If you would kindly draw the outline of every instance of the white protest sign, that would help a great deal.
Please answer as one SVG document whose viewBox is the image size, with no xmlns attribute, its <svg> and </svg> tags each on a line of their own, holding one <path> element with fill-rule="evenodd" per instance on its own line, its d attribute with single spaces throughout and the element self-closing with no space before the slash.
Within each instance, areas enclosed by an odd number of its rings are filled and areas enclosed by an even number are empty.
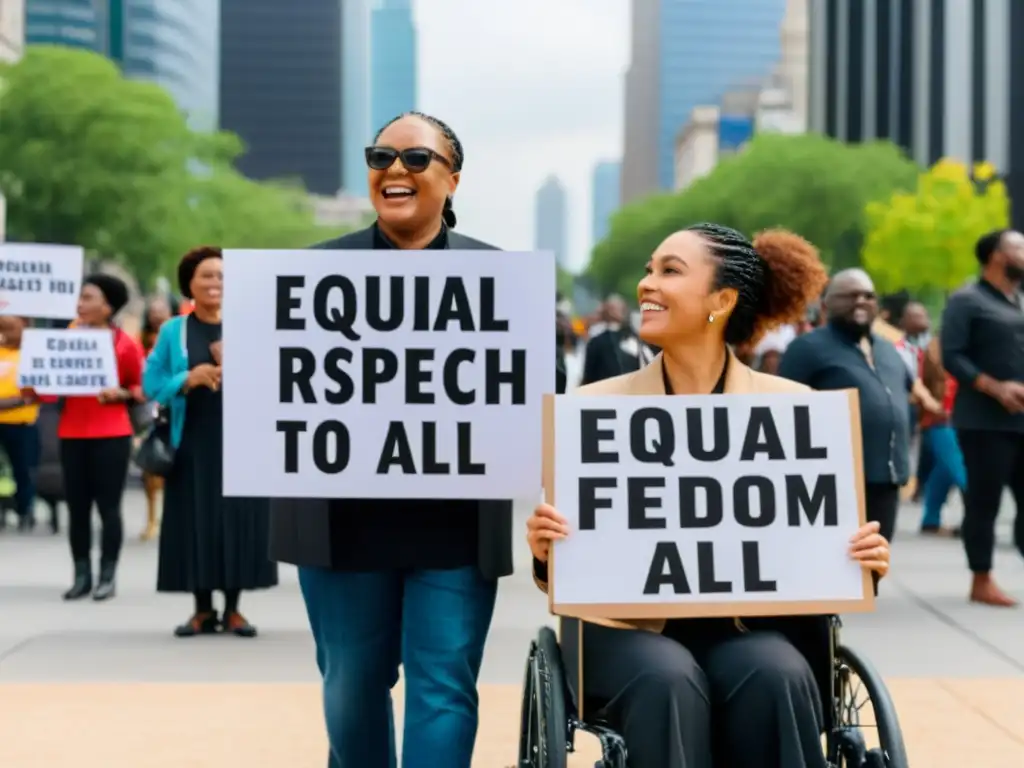
<svg viewBox="0 0 1024 768">
<path fill-rule="evenodd" d="M 0 243 L 0 314 L 26 317 L 73 320 L 77 315 L 77 304 L 83 277 L 84 250 L 77 246 L 7 243 Z"/>
<path fill-rule="evenodd" d="M 553 612 L 558 615 L 639 618 L 823 614 L 873 609 L 871 578 L 848 556 L 849 540 L 864 521 L 858 402 L 854 391 L 795 394 L 680 396 L 560 396 L 553 399 L 553 437 L 549 434 L 545 453 L 555 461 L 547 470 L 556 508 L 567 518 L 571 534 L 554 547 L 550 598 Z"/>
<path fill-rule="evenodd" d="M 552 254 L 490 251 L 229 251 L 224 252 L 224 493 L 229 496 L 337 498 L 442 498 L 485 499 L 536 498 L 541 483 L 542 396 L 555 390 L 555 268 Z"/>
<path fill-rule="evenodd" d="M 117 388 L 119 381 L 112 331 L 108 329 L 75 328 L 65 329 L 28 328 L 23 331 L 18 378 L 20 387 L 33 389 L 40 395 L 73 396 L 95 395 L 106 389 Z"/>
</svg>

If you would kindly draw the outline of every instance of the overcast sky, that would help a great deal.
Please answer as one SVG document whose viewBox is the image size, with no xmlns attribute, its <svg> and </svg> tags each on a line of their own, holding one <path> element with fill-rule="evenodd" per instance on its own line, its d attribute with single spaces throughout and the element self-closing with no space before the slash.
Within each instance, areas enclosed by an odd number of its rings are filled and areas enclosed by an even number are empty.
<svg viewBox="0 0 1024 768">
<path fill-rule="evenodd" d="M 575 268 L 585 263 L 590 247 L 590 174 L 596 161 L 620 157 L 623 130 L 622 83 L 629 55 L 629 2 L 622 0 L 416 0 L 416 18 L 419 35 L 420 109 L 444 119 L 456 132 L 465 146 L 466 164 L 455 205 L 460 231 L 508 250 L 530 250 L 533 244 L 534 193 L 550 173 L 559 176 L 568 189 L 570 209 L 570 262 Z"/>
</svg>

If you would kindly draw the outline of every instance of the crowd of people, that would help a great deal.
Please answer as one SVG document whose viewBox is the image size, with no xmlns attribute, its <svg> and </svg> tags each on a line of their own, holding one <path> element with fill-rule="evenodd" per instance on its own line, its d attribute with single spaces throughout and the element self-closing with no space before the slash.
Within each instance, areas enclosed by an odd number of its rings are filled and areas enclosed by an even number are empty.
<svg viewBox="0 0 1024 768">
<path fill-rule="evenodd" d="M 76 325 L 112 330 L 120 385 L 95 397 L 46 398 L 17 386 L 17 360 L 23 319 L 0 317 L 0 439 L 16 484 L 13 507 L 19 528 L 32 528 L 43 410 L 53 408 L 74 575 L 66 600 L 114 598 L 123 534 L 122 498 L 133 447 L 142 431 L 164 458 L 141 461 L 150 502 L 145 536 L 157 533 L 156 493 L 163 492 L 156 589 L 190 595 L 193 613 L 173 631 L 181 637 L 223 632 L 251 638 L 257 631 L 239 610 L 241 592 L 277 585 L 277 562 L 296 564 L 320 670 L 331 768 L 395 766 L 394 718 L 390 693 L 404 667 L 406 712 L 403 766 L 470 766 L 478 722 L 477 680 L 500 579 L 512 573 L 512 502 L 450 500 L 225 498 L 222 492 L 222 262 L 219 248 L 202 246 L 182 257 L 177 277 L 186 312 L 161 299 L 150 303 L 140 340 L 118 329 L 116 318 L 128 299 L 124 283 L 108 275 L 92 275 L 83 282 Z M 795 234 L 775 230 L 751 240 L 728 227 L 702 223 L 670 235 L 638 270 L 637 317 L 622 296 L 610 296 L 596 315 L 580 323 L 561 311 L 555 322 L 559 393 L 664 395 L 856 389 L 859 393 L 867 524 L 851 534 L 850 556 L 878 580 L 886 575 L 901 495 L 912 483 L 912 445 L 919 444 L 915 490 L 924 501 L 921 534 L 961 536 L 973 576 L 969 599 L 998 607 L 1016 604 L 991 578 L 994 526 L 1004 485 L 1024 502 L 1024 314 L 1018 293 L 1024 272 L 1024 236 L 1008 230 L 987 235 L 977 243 L 980 279 L 949 298 L 940 334 L 932 334 L 927 311 L 917 302 L 880 300 L 869 275 L 853 268 L 828 276 L 813 246 Z M 586 619 L 581 624 L 584 681 L 600 712 L 626 738 L 632 768 L 726 764 L 740 768 L 824 768 L 820 739 L 826 709 L 820 693 L 822 616 L 653 621 Z M 466 156 L 462 144 L 445 122 L 412 112 L 384 125 L 366 152 L 369 191 L 378 219 L 369 227 L 315 247 L 331 250 L 487 250 L 493 247 L 455 232 L 454 198 Z M 551 543 L 571 534 L 557 509 L 542 503 L 530 516 L 527 533 L 537 585 L 546 592 Z M 953 487 L 966 496 L 962 531 L 942 526 L 942 509 Z M 101 523 L 98 571 L 92 559 L 93 508 Z M 1024 516 L 1017 515 L 1016 543 L 1024 554 Z"/>
</svg>

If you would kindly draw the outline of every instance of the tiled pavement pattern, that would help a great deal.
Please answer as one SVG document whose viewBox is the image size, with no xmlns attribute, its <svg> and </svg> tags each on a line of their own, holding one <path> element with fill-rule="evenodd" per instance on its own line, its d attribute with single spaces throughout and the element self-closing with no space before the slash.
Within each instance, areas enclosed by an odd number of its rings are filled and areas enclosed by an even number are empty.
<svg viewBox="0 0 1024 768">
<path fill-rule="evenodd" d="M 0 534 L 0 768 L 210 768 L 234 765 L 273 768 L 322 768 L 326 761 L 315 666 L 294 574 L 286 571 L 282 588 L 247 598 L 243 607 L 264 632 L 255 642 L 226 637 L 175 640 L 169 630 L 189 612 L 186 600 L 154 594 L 155 545 L 128 541 L 117 600 L 105 605 L 61 603 L 59 595 L 69 575 L 65 540 L 38 534 L 26 537 Z M 920 539 L 914 532 L 917 509 L 906 507 L 894 551 L 894 575 L 885 583 L 877 614 L 849 618 L 843 640 L 866 655 L 886 677 L 897 704 L 914 768 L 1020 768 L 1024 761 L 1024 610 L 994 610 L 966 604 L 963 555 L 956 541 Z M 475 767 L 503 768 L 514 763 L 518 723 L 519 692 L 525 649 L 536 628 L 547 620 L 545 605 L 526 575 L 527 554 L 523 546 L 517 554 L 521 572 L 503 583 L 482 677 L 482 720 Z M 1004 585 L 1024 598 L 1024 565 L 1008 545 L 1012 504 L 1003 514 L 997 568 Z M 595 745 L 583 735 L 574 768 L 593 766 Z M 132 493 L 128 516 L 130 536 L 142 528 L 141 500 Z"/>
</svg>

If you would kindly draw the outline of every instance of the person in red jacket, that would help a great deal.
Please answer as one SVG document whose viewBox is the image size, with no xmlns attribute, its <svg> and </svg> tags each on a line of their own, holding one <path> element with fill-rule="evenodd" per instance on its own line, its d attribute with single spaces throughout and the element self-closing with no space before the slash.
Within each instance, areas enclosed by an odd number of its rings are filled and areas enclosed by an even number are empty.
<svg viewBox="0 0 1024 768">
<path fill-rule="evenodd" d="M 144 361 L 141 345 L 134 337 L 113 325 L 113 318 L 128 302 L 128 290 L 123 281 L 109 274 L 95 274 L 84 279 L 74 327 L 108 328 L 113 335 L 120 386 L 101 392 L 96 396 L 63 397 L 58 433 L 66 500 L 69 513 L 69 538 L 75 573 L 73 585 L 64 595 L 64 600 L 76 600 L 91 594 L 99 602 L 114 596 L 116 571 L 123 540 L 122 500 L 132 446 L 133 429 L 128 405 L 141 401 L 141 378 Z M 91 558 L 93 505 L 97 509 L 102 525 L 100 566 L 95 591 Z"/>
</svg>

